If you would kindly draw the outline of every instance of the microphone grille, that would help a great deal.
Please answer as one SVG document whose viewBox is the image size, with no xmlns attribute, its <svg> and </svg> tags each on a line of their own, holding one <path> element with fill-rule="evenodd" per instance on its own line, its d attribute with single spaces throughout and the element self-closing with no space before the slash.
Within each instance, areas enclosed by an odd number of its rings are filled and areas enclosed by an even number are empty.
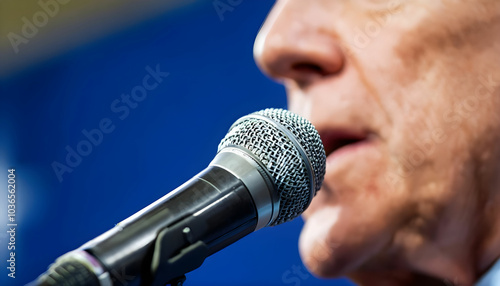
<svg viewBox="0 0 500 286">
<path fill-rule="evenodd" d="M 265 109 L 241 118 L 234 123 L 225 137 L 219 145 L 219 151 L 228 146 L 237 146 L 244 147 L 252 153 L 268 171 L 272 178 L 280 199 L 279 213 L 276 219 L 270 223 L 271 227 L 291 220 L 300 215 L 309 205 L 313 197 L 320 188 L 324 178 L 326 157 L 323 145 L 318 132 L 310 122 L 302 117 L 286 110 L 280 109 Z"/>
</svg>

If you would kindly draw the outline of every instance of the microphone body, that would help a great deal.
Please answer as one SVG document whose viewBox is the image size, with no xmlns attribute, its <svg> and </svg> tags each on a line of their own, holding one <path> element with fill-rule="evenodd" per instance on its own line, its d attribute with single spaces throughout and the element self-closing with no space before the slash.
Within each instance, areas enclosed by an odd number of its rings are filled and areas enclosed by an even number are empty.
<svg viewBox="0 0 500 286">
<path fill-rule="evenodd" d="M 249 154 L 245 155 L 242 149 L 232 148 L 219 153 L 209 166 L 184 184 L 134 215 L 116 225 L 113 229 L 90 241 L 80 248 L 98 259 L 100 264 L 106 269 L 112 281 L 127 280 L 128 285 L 156 285 L 160 285 L 200 266 L 205 258 L 257 229 L 258 221 L 258 211 L 270 214 L 273 206 L 271 196 L 274 192 L 270 179 L 263 171 L 259 172 Z M 189 257 L 189 261 L 180 261 L 182 249 L 200 243 L 197 257 Z M 254 201 L 259 200 L 258 196 L 269 200 L 257 207 Z M 164 262 L 177 256 L 178 261 L 169 266 Z M 237 169 L 228 170 L 227 165 L 240 165 Z M 247 181 L 248 187 L 242 182 Z"/>
<path fill-rule="evenodd" d="M 205 258 L 254 231 L 266 226 L 276 225 L 293 219 L 305 210 L 321 185 L 325 170 L 325 153 L 317 132 L 309 122 L 287 111 L 268 109 L 244 117 L 235 122 L 219 146 L 218 153 L 207 168 L 176 189 L 130 217 L 119 223 L 115 227 L 80 247 L 58 258 L 48 271 L 36 280 L 34 285 L 93 285 L 97 286 L 126 285 L 176 285 L 184 279 L 184 274 L 200 267 Z"/>
</svg>

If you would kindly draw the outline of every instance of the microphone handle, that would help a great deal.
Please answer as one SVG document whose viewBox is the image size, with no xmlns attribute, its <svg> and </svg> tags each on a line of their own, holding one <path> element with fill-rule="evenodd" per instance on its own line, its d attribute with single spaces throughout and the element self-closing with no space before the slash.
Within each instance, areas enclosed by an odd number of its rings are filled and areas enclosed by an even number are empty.
<svg viewBox="0 0 500 286">
<path fill-rule="evenodd" d="M 100 285 L 163 285 L 199 267 L 206 257 L 231 244 L 255 230 L 257 226 L 257 210 L 249 191 L 239 178 L 225 169 L 215 165 L 211 165 L 197 175 L 170 193 L 118 224 L 113 228 L 85 244 L 77 250 L 61 257 L 51 268 L 52 270 L 63 265 L 82 263 L 96 275 L 89 280 L 98 278 Z M 46 285 L 40 282 L 49 273 L 39 278 L 39 285 Z M 62 279 L 63 275 L 53 275 Z M 71 285 L 86 285 L 84 284 L 67 284 Z"/>
</svg>

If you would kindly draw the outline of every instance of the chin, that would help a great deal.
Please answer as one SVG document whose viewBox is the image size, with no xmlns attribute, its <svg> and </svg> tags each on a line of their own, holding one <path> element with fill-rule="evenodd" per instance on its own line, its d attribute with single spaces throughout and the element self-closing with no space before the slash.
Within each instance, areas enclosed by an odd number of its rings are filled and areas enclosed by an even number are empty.
<svg viewBox="0 0 500 286">
<path fill-rule="evenodd" d="M 299 241 L 299 248 L 302 261 L 312 274 L 318 277 L 325 278 L 333 278 L 346 275 L 365 267 L 371 261 L 385 250 L 389 248 L 392 236 L 387 234 L 391 233 L 392 229 L 387 229 L 387 225 L 382 224 L 370 223 L 366 221 L 353 219 L 352 211 L 339 206 L 333 207 L 324 207 L 317 209 L 307 215 L 306 221 L 301 233 Z M 363 217 L 358 213 L 358 217 Z"/>
</svg>

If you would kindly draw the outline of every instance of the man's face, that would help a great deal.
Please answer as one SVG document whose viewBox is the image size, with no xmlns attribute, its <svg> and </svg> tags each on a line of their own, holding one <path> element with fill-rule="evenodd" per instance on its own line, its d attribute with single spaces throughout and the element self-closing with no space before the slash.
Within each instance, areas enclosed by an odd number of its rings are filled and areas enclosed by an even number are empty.
<svg viewBox="0 0 500 286">
<path fill-rule="evenodd" d="M 306 222 L 301 234 L 299 246 L 303 261 L 314 274 L 327 277 L 349 274 L 362 279 L 374 271 L 378 273 L 404 271 L 434 274 L 455 272 L 459 266 L 485 253 L 467 253 L 470 248 L 480 252 L 489 247 L 488 242 L 478 241 L 477 235 L 487 236 L 480 223 L 493 207 L 487 203 L 492 188 L 498 187 L 500 120 L 500 44 L 500 6 L 495 1 L 377 0 L 278 0 L 255 42 L 255 59 L 264 72 L 284 83 L 288 95 L 289 109 L 309 119 L 319 131 L 327 153 L 327 167 L 323 186 L 303 216 Z"/>
</svg>

